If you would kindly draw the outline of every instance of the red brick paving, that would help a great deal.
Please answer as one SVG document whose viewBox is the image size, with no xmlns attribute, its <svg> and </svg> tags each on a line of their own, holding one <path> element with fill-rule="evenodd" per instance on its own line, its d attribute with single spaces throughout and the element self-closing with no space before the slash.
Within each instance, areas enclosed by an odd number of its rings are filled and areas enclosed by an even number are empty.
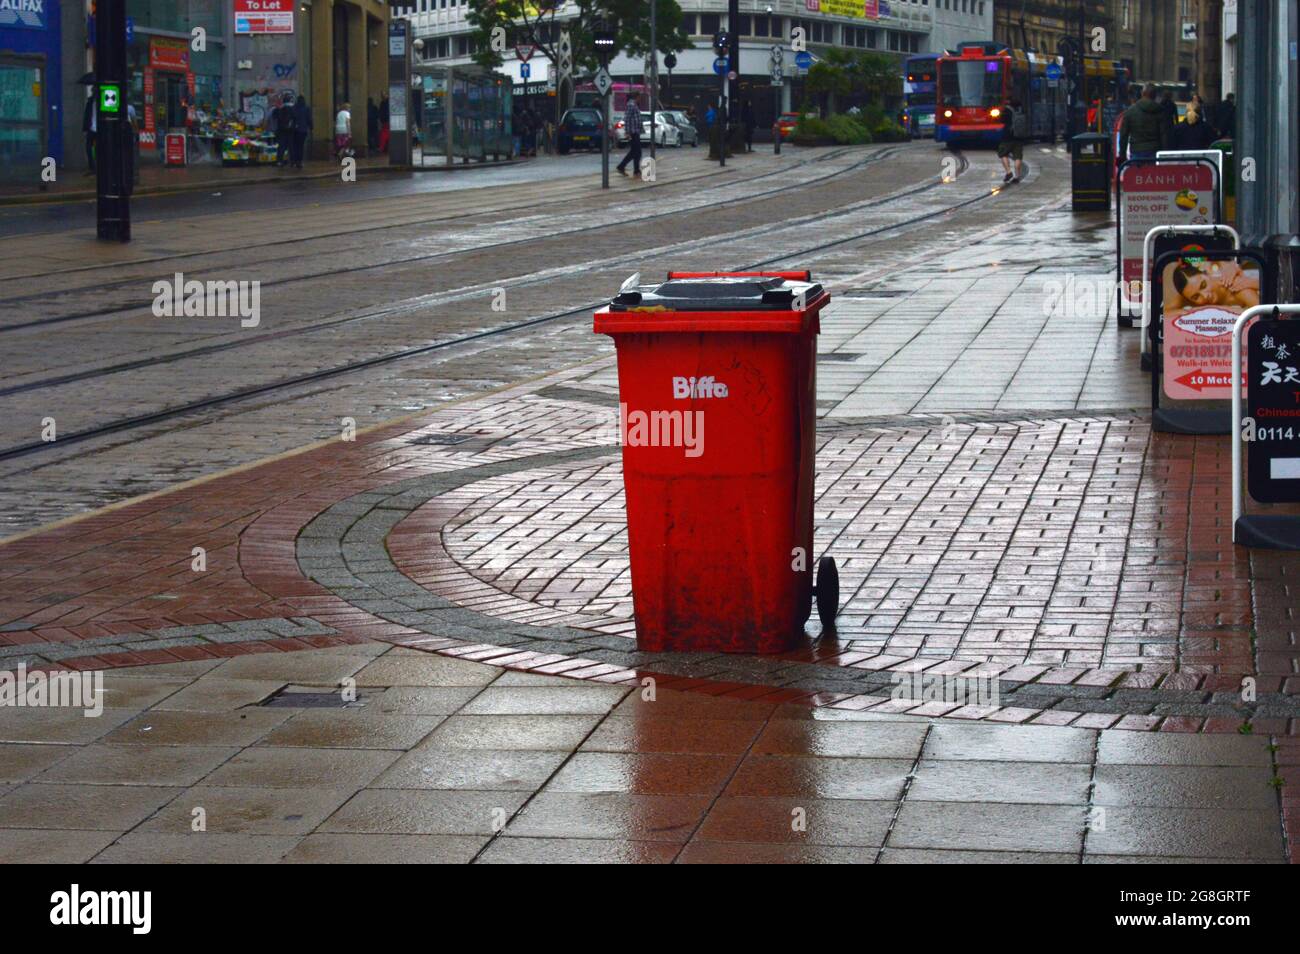
<svg viewBox="0 0 1300 954">
<path fill-rule="evenodd" d="M 289 616 L 311 618 L 338 631 L 335 637 L 288 638 L 74 657 L 61 665 L 80 669 L 272 652 L 376 639 L 515 668 L 613 682 L 634 682 L 644 674 L 612 665 L 429 636 L 363 612 L 302 575 L 296 560 L 295 540 L 301 528 L 330 506 L 357 493 L 474 462 L 394 440 L 427 422 L 394 425 L 348 443 L 338 442 L 139 501 L 0 545 L 0 624 L 22 620 L 35 628 L 0 633 L 3 644 L 68 643 L 115 634 Z M 890 612 L 898 619 L 962 588 L 944 589 L 943 560 L 985 561 L 979 554 L 1000 548 L 997 574 L 1008 579 L 1036 579 L 1035 568 L 1078 569 L 1082 589 L 1050 612 L 1033 614 L 1045 628 L 1118 627 L 1118 633 L 1177 632 L 1177 652 L 1140 662 L 1144 670 L 1027 664 L 988 667 L 1006 679 L 1095 686 L 1233 689 L 1243 674 L 1260 674 L 1260 692 L 1295 687 L 1298 651 L 1283 600 L 1295 562 L 1274 554 L 1250 554 L 1227 543 L 1227 447 L 1223 439 L 1155 436 L 1143 459 L 1134 449 L 1141 422 L 1114 424 L 1108 434 L 1092 433 L 1094 418 L 1053 433 L 1052 444 L 1094 454 L 1086 491 L 1073 483 L 1083 470 L 1077 461 L 1035 460 L 1031 507 L 1014 532 L 979 531 L 968 550 L 958 530 L 946 551 L 909 534 L 906 514 L 895 512 L 895 558 L 925 554 L 939 589 L 923 585 L 916 594 L 928 598 Z M 455 511 L 440 497 L 397 526 L 390 540 L 394 559 L 412 578 L 440 588 L 469 574 L 426 545 Z M 867 669 L 929 669 L 951 675 L 976 660 L 918 660 L 851 639 L 817 644 L 786 658 Z M 659 676 L 659 683 L 703 692 L 894 712 L 893 700 Z M 1069 721 L 1072 725 L 1186 732 L 1236 730 L 1233 720 L 1084 713 Z M 1124 559 L 1106 590 L 1088 584 L 1090 567 L 1071 567 L 1069 562 L 1095 560 L 1122 514 L 1130 514 Z M 1067 713 L 1014 707 L 991 711 L 915 705 L 920 714 L 1061 723 Z M 1040 440 L 1036 437 L 989 500 L 1004 502 Z M 940 507 L 929 494 L 913 494 L 914 512 L 940 514 L 955 498 L 946 490 Z M 1255 730 L 1296 734 L 1300 727 L 1260 719 Z M 191 570 L 193 546 L 207 549 L 207 572 Z M 979 439 L 977 458 L 993 443 L 1013 446 L 995 431 Z M 1266 627 L 1251 612 L 1259 592 L 1269 620 Z M 1069 527 L 1051 527 L 1065 497 Z M 983 605 L 962 601 L 963 617 L 977 619 Z M 961 512 L 980 513 L 979 495 L 968 495 Z M 1130 499 L 1116 511 L 1111 498 L 1122 484 Z M 1258 671 L 1251 665 L 1251 635 L 1259 642 Z M 1104 597 L 1100 611 L 1089 606 L 1094 593 Z"/>
</svg>

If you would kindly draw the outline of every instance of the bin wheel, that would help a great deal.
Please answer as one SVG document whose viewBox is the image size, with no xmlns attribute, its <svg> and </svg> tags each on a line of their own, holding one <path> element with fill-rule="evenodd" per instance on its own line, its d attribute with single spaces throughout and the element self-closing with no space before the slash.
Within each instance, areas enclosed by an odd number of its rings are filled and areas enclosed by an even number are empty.
<svg viewBox="0 0 1300 954">
<path fill-rule="evenodd" d="M 819 620 L 824 631 L 834 630 L 839 604 L 839 583 L 837 567 L 833 557 L 823 557 L 819 560 L 814 591 Z"/>
</svg>

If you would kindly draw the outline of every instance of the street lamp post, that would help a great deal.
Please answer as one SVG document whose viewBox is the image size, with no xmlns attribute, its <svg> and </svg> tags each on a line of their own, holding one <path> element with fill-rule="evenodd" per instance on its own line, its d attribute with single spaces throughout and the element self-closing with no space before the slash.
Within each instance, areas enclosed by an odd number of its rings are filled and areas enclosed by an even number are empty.
<svg viewBox="0 0 1300 954">
<path fill-rule="evenodd" d="M 97 9 L 98 20 L 95 47 L 95 78 L 93 110 L 96 122 L 96 132 L 94 149 L 97 179 L 97 236 L 102 239 L 125 242 L 131 239 L 130 198 L 133 175 L 128 174 L 128 152 L 132 139 L 127 98 L 126 0 L 101 0 Z"/>
<path fill-rule="evenodd" d="M 608 83 L 607 67 L 615 45 L 615 35 L 609 28 L 607 23 L 599 23 L 593 33 L 593 41 L 601 67 L 598 85 L 602 78 Z M 602 189 L 609 189 L 609 140 L 610 136 L 609 93 L 610 86 L 606 85 L 604 89 L 598 89 L 601 95 L 602 136 Z"/>
<path fill-rule="evenodd" d="M 651 75 L 649 104 L 650 108 L 650 146 L 651 168 L 654 169 L 654 163 L 656 156 L 656 120 L 658 51 L 657 47 L 657 19 L 656 15 L 657 7 L 657 0 L 650 0 L 650 33 Z"/>
</svg>

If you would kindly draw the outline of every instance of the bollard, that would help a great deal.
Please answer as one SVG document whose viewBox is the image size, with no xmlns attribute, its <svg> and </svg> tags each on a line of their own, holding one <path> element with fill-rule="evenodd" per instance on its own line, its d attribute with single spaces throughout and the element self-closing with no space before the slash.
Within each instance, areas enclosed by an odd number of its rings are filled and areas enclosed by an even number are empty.
<svg viewBox="0 0 1300 954">
<path fill-rule="evenodd" d="M 781 151 L 781 137 L 779 123 L 774 122 L 772 129 L 774 140 L 774 154 L 779 155 Z"/>
</svg>

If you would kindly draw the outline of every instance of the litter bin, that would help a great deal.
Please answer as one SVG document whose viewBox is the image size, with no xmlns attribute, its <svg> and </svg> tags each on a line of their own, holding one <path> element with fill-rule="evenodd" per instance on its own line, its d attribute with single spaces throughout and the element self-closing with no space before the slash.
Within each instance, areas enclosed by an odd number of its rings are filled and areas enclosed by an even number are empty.
<svg viewBox="0 0 1300 954">
<path fill-rule="evenodd" d="M 620 397 L 619 410 L 637 646 L 644 651 L 784 652 L 800 644 L 815 594 L 823 629 L 831 629 L 838 606 L 838 578 L 833 559 L 819 560 L 815 589 L 812 568 L 816 403 L 815 368 L 819 314 L 831 298 L 806 272 L 669 273 L 667 281 L 625 290 L 595 314 L 594 332 L 611 336 L 616 344 Z"/>
<path fill-rule="evenodd" d="M 1072 204 L 1073 211 L 1110 211 L 1110 137 L 1096 133 L 1082 133 L 1071 138 Z"/>
</svg>

